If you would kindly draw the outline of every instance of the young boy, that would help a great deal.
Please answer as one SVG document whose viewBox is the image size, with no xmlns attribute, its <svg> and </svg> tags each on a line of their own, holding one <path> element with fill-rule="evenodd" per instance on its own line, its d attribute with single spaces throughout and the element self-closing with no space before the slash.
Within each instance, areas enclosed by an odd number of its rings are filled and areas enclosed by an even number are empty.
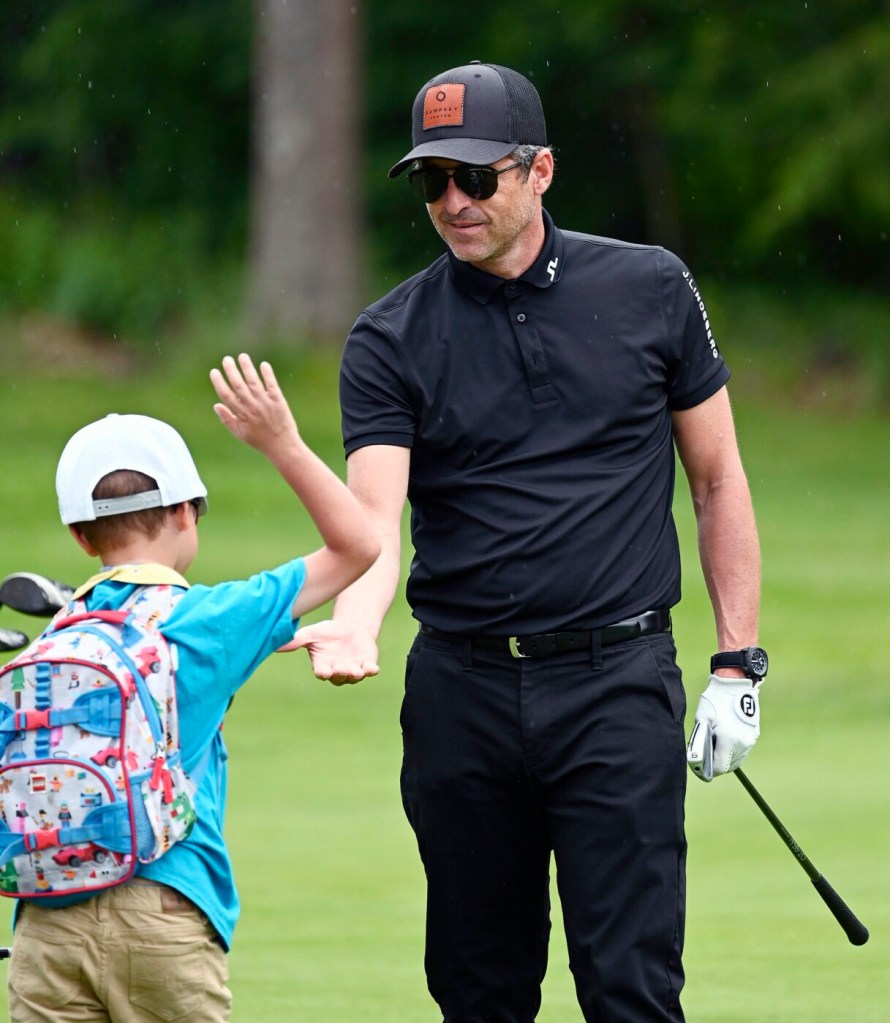
<svg viewBox="0 0 890 1023">
<path fill-rule="evenodd" d="M 265 454 L 300 499 L 322 535 L 322 548 L 244 581 L 190 587 L 181 576 L 194 560 L 198 545 L 197 521 L 207 506 L 205 489 L 183 439 L 170 425 L 144 416 L 114 415 L 90 424 L 74 434 L 61 455 L 56 482 L 62 521 L 88 556 L 99 558 L 106 569 L 86 585 L 89 610 L 117 609 L 140 585 L 165 582 L 183 589 L 161 631 L 178 652 L 177 690 L 183 763 L 188 772 L 201 765 L 195 803 L 198 820 L 190 835 L 151 864 L 141 866 L 131 881 L 92 896 L 18 902 L 14 948 L 9 971 L 9 1004 L 12 1023 L 104 1021 L 142 1023 L 163 1019 L 207 1023 L 230 1020 L 226 956 L 240 907 L 222 831 L 226 792 L 226 753 L 219 728 L 231 697 L 265 658 L 292 639 L 299 616 L 326 602 L 361 575 L 376 559 L 380 546 L 354 496 L 304 443 L 270 366 L 241 355 L 237 362 L 228 356 L 210 376 L 220 401 L 213 408 L 231 434 Z"/>
</svg>

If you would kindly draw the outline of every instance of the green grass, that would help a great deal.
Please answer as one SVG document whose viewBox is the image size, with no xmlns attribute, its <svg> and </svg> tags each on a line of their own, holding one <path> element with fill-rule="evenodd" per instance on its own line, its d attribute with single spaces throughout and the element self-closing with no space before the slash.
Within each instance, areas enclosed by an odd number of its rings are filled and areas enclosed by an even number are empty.
<svg viewBox="0 0 890 1023">
<path fill-rule="evenodd" d="M 890 795 L 885 752 L 890 711 L 886 648 L 890 543 L 887 536 L 889 419 L 876 415 L 856 418 L 763 397 L 739 378 L 733 390 L 742 447 L 756 503 L 764 554 L 763 640 L 773 665 L 762 695 L 763 736 L 748 765 L 752 779 L 808 854 L 873 932 L 868 946 L 852 948 L 805 876 L 738 783 L 729 777 L 706 786 L 690 778 L 687 818 L 690 846 L 686 1010 L 690 1023 L 814 1023 L 847 1019 L 870 1023 L 886 1019 L 890 995 Z M 238 696 L 225 728 L 232 757 L 227 829 L 244 906 L 230 963 L 236 1019 L 314 1023 L 424 1023 L 437 1018 L 422 977 L 424 879 L 397 792 L 401 743 L 398 722 L 402 667 L 413 624 L 401 597 L 386 623 L 381 644 L 382 675 L 365 684 L 337 689 L 313 679 L 304 654 L 274 657 Z M 0 573 L 29 568 L 78 582 L 91 568 L 57 521 L 52 478 L 59 451 L 73 428 L 112 409 L 161 415 L 178 426 L 191 444 L 210 491 L 211 513 L 201 522 L 201 550 L 191 577 L 208 583 L 249 572 L 315 546 L 313 528 L 259 455 L 236 444 L 215 420 L 206 370 L 222 349 L 204 340 L 199 351 L 162 345 L 135 376 L 111 380 L 93 355 L 61 374 L 17 372 L 14 359 L 2 365 L 3 544 Z M 278 353 L 274 360 L 307 438 L 338 471 L 342 470 L 333 357 Z M 694 528 L 682 486 L 676 504 L 686 564 L 685 597 L 674 617 L 691 710 L 703 685 L 713 642 L 713 623 L 695 555 Z M 551 960 L 540 1023 L 579 1022 L 556 905 Z M 2 610 L 0 623 L 34 632 L 37 623 Z"/>
</svg>

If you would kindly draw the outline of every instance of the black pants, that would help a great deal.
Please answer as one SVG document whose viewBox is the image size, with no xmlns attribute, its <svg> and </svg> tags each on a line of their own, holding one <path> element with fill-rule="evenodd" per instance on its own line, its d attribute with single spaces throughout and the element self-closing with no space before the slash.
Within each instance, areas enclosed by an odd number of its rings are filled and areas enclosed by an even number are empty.
<svg viewBox="0 0 890 1023">
<path fill-rule="evenodd" d="M 553 852 L 572 972 L 587 1023 L 679 1023 L 685 896 L 684 802 L 686 778 L 683 724 L 685 700 L 672 638 L 666 632 L 603 648 L 601 667 L 583 652 L 527 661 L 419 635 L 409 654 L 401 719 L 404 745 L 402 793 L 407 816 L 415 832 L 428 881 L 426 967 L 429 989 L 449 1023 L 532 1023 L 540 1006 L 549 935 L 549 863 Z"/>
</svg>

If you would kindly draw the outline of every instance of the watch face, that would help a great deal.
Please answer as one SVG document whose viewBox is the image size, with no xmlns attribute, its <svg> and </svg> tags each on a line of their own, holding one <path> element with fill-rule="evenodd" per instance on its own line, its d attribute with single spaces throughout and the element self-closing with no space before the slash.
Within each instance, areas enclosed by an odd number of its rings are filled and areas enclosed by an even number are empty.
<svg viewBox="0 0 890 1023">
<path fill-rule="evenodd" d="M 749 665 L 752 673 L 762 678 L 767 674 L 768 664 L 768 658 L 764 649 L 757 647 L 749 648 L 748 654 L 749 656 Z"/>
</svg>

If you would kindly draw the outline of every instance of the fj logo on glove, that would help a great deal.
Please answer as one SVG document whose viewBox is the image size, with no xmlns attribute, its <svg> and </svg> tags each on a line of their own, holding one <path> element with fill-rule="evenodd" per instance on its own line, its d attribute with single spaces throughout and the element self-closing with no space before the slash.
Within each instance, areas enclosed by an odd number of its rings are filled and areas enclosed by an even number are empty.
<svg viewBox="0 0 890 1023">
<path fill-rule="evenodd" d="M 739 703 L 741 712 L 747 717 L 754 717 L 757 711 L 757 703 L 752 694 L 744 694 L 740 699 Z"/>
</svg>

